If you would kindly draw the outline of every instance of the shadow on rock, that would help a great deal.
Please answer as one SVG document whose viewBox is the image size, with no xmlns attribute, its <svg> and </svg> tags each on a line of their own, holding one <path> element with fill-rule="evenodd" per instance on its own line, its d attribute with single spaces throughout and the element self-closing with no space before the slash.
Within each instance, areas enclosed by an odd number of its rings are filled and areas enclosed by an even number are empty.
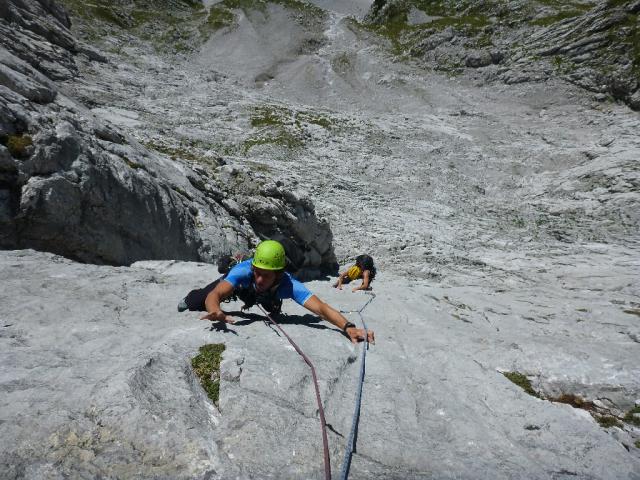
<svg viewBox="0 0 640 480">
<path fill-rule="evenodd" d="M 278 314 L 272 318 L 280 325 L 303 325 L 317 329 L 329 329 L 329 327 L 320 323 L 322 319 L 314 315 L 306 314 L 302 316 L 296 315 Z M 245 326 L 257 321 L 261 321 L 268 325 L 271 325 L 267 317 L 259 314 L 240 311 L 231 311 L 226 313 L 233 317 L 242 318 L 231 325 L 238 326 Z M 212 331 L 230 332 L 236 334 L 238 333 L 229 328 L 229 324 L 222 322 L 213 322 L 210 329 Z"/>
</svg>

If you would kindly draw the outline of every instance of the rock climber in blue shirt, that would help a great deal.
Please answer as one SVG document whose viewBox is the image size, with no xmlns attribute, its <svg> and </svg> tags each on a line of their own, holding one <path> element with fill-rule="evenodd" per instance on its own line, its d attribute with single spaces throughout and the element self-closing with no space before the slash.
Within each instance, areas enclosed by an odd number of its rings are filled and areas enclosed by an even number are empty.
<svg viewBox="0 0 640 480">
<path fill-rule="evenodd" d="M 364 340 L 365 330 L 358 328 L 332 307 L 321 300 L 301 283 L 284 270 L 286 265 L 285 249 L 278 241 L 268 240 L 259 243 L 253 258 L 237 264 L 226 275 L 204 288 L 190 292 L 178 306 L 178 310 L 207 311 L 201 320 L 219 321 L 233 324 L 235 320 L 221 309 L 220 302 L 235 295 L 245 302 L 245 309 L 257 303 L 274 315 L 280 312 L 283 299 L 291 298 L 306 309 L 335 325 L 354 343 Z M 375 343 L 374 332 L 368 329 L 368 342 Z"/>
</svg>

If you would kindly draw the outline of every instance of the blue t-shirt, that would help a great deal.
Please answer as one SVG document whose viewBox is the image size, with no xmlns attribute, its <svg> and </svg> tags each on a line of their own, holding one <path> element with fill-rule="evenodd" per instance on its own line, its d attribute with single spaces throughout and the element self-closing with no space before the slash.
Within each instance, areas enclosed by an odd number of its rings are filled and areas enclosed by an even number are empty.
<svg viewBox="0 0 640 480">
<path fill-rule="evenodd" d="M 290 298 L 300 305 L 302 305 L 314 294 L 299 281 L 292 277 L 289 273 L 285 272 L 277 289 L 276 294 L 279 299 L 286 299 Z M 252 258 L 237 264 L 231 269 L 225 278 L 234 288 L 241 287 L 246 288 L 250 286 L 253 280 L 252 265 Z"/>
</svg>

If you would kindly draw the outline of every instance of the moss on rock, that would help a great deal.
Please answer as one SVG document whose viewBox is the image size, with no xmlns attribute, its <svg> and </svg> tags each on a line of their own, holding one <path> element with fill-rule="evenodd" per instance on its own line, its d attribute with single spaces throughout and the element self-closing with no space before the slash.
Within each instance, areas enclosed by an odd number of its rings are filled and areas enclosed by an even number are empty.
<svg viewBox="0 0 640 480">
<path fill-rule="evenodd" d="M 535 397 L 540 398 L 540 396 L 533 388 L 529 379 L 523 374 L 519 372 L 503 372 L 503 375 L 512 382 L 520 387 L 528 394 Z"/>
<path fill-rule="evenodd" d="M 622 426 L 622 424 L 616 417 L 608 415 L 604 415 L 600 416 L 596 416 L 595 418 L 599 425 L 604 428 L 618 427 Z"/>
<path fill-rule="evenodd" d="M 191 363 L 194 372 L 199 379 L 207 395 L 212 402 L 217 405 L 219 400 L 220 376 L 220 364 L 225 347 L 225 344 L 206 344 L 199 348 L 199 354 L 192 358 Z"/>
<path fill-rule="evenodd" d="M 636 405 L 636 406 L 627 412 L 623 418 L 623 422 L 631 424 L 637 427 L 640 427 L 640 405 Z"/>
<path fill-rule="evenodd" d="M 6 139 L 5 144 L 11 155 L 15 158 L 23 159 L 29 156 L 29 148 L 33 143 L 32 138 L 28 135 L 19 134 L 15 135 L 9 135 Z"/>
</svg>

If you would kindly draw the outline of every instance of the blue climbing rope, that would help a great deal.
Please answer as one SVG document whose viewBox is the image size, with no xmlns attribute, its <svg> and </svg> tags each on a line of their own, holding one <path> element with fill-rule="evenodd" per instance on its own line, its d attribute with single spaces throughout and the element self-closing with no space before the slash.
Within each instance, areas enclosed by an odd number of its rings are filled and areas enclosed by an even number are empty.
<svg viewBox="0 0 640 480">
<path fill-rule="evenodd" d="M 360 372 L 355 404 L 354 415 L 341 470 L 341 480 L 346 480 L 348 476 L 353 452 L 357 435 L 365 371 L 365 367 L 366 351 L 369 347 L 368 338 L 368 331 L 363 317 L 362 312 L 375 298 L 375 294 L 371 292 L 365 292 L 372 297 L 357 311 L 339 311 L 347 314 L 354 313 L 358 314 L 364 330 L 364 340 L 361 352 Z M 312 373 L 319 411 L 322 434 L 324 454 L 325 480 L 331 480 L 331 473 L 326 424 L 315 369 L 310 360 L 272 317 L 259 305 L 260 309 L 269 321 L 279 329 L 285 336 L 294 348 L 303 358 L 310 368 Z"/>
<path fill-rule="evenodd" d="M 363 317 L 362 312 L 375 297 L 375 293 L 366 293 L 372 296 L 358 311 L 341 311 L 341 313 L 358 313 L 364 330 L 364 342 L 362 346 L 360 357 L 360 371 L 353 418 L 351 429 L 348 440 L 341 469 L 340 480 L 346 480 L 348 477 L 352 456 L 355 449 L 355 444 L 357 433 L 361 404 L 363 386 L 365 373 L 366 350 L 369 348 L 367 327 Z"/>
</svg>

